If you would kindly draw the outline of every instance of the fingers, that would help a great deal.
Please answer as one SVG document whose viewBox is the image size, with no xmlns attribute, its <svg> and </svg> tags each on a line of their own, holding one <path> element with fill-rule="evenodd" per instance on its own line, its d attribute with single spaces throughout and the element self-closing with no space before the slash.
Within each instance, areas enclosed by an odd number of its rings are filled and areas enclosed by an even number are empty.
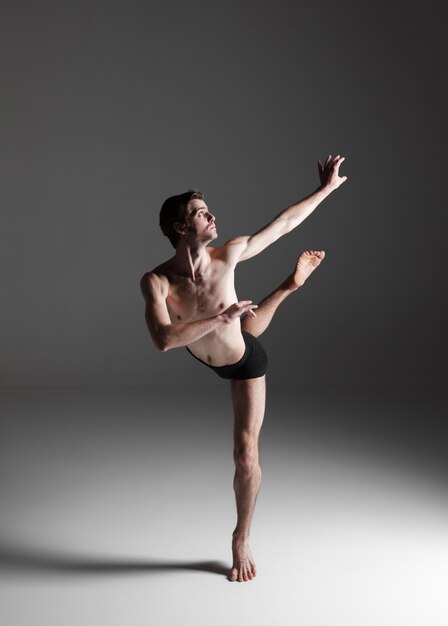
<svg viewBox="0 0 448 626">
<path fill-rule="evenodd" d="M 251 300 L 243 300 L 245 301 L 240 301 L 233 304 L 227 309 L 222 314 L 224 323 L 228 324 L 232 323 L 239 317 L 246 313 L 252 318 L 256 318 L 256 313 L 252 310 L 258 308 L 258 305 L 254 304 Z"/>
<path fill-rule="evenodd" d="M 244 313 L 251 313 L 253 310 L 254 309 L 258 308 L 258 305 L 254 304 L 248 304 L 241 307 L 241 314 Z"/>
<path fill-rule="evenodd" d="M 233 320 L 234 319 L 241 316 L 246 313 L 255 319 L 256 316 L 253 310 L 259 307 L 250 300 L 243 300 L 245 301 L 240 301 L 232 305 L 227 311 Z"/>
<path fill-rule="evenodd" d="M 339 169 L 341 165 L 345 160 L 345 157 L 337 155 L 330 159 L 328 156 L 326 162 L 326 167 L 328 172 L 330 176 L 338 178 L 340 184 L 347 180 L 347 176 L 339 177 Z"/>
<path fill-rule="evenodd" d="M 239 307 L 248 305 L 252 304 L 253 301 L 251 300 L 243 300 L 245 301 L 240 301 L 236 303 L 236 306 L 240 306 Z"/>
<path fill-rule="evenodd" d="M 329 155 L 328 155 L 323 166 L 322 171 L 325 169 L 328 169 L 337 165 L 338 164 L 340 165 L 345 159 L 346 158 L 339 155 L 339 154 L 335 156 L 333 158 L 331 154 Z M 320 167 L 319 166 L 319 171 L 321 171 L 321 163 L 319 159 L 318 163 Z"/>
<path fill-rule="evenodd" d="M 339 157 L 337 161 L 335 162 L 333 166 L 333 170 L 336 176 L 339 177 L 339 184 L 343 183 L 347 180 L 347 176 L 339 176 L 339 170 L 340 166 L 343 162 L 345 159 L 345 157 Z"/>
<path fill-rule="evenodd" d="M 237 316 L 241 316 L 245 314 L 245 313 L 254 320 L 256 317 L 256 315 L 253 309 L 259 308 L 257 307 L 259 306 L 255 304 L 254 305 L 252 301 L 241 301 L 237 303 L 238 310 L 237 311 Z"/>
<path fill-rule="evenodd" d="M 345 157 L 337 157 L 334 161 L 333 166 L 336 171 L 338 171 L 340 166 L 345 159 Z"/>
</svg>

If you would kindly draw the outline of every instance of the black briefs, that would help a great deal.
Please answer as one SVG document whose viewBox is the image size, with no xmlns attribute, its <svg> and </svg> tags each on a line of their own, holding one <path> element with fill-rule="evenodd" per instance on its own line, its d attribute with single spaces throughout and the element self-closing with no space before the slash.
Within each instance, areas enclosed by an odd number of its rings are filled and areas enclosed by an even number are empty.
<svg viewBox="0 0 448 626">
<path fill-rule="evenodd" d="M 216 372 L 221 377 L 227 379 L 236 379 L 241 380 L 261 377 L 265 375 L 267 371 L 267 366 L 268 362 L 266 353 L 261 344 L 255 337 L 246 331 L 242 331 L 242 335 L 245 343 L 245 351 L 241 359 L 234 364 L 216 367 L 208 364 L 197 357 L 187 348 L 188 351 L 199 361 Z"/>
</svg>

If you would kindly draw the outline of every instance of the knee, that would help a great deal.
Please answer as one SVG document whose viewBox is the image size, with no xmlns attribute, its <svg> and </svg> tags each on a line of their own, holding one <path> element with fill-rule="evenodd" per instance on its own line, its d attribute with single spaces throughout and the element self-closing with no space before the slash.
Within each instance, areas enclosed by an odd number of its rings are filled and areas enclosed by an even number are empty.
<svg viewBox="0 0 448 626">
<path fill-rule="evenodd" d="M 246 443 L 235 446 L 234 453 L 234 460 L 237 471 L 246 476 L 251 476 L 258 467 L 259 465 L 259 459 L 258 450 L 256 442 L 246 442 Z"/>
<path fill-rule="evenodd" d="M 241 318 L 241 330 L 244 331 L 248 332 L 254 336 L 254 337 L 258 337 L 260 333 L 258 333 L 257 326 L 257 325 L 252 318 L 247 315 L 245 315 L 245 316 Z"/>
</svg>

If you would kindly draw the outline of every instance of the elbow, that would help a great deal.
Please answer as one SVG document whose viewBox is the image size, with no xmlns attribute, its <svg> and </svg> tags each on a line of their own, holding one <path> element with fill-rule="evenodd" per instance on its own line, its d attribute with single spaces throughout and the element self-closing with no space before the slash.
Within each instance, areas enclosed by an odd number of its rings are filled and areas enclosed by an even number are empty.
<svg viewBox="0 0 448 626">
<path fill-rule="evenodd" d="M 154 344 L 158 351 L 165 352 L 169 350 L 169 347 L 166 341 L 160 338 L 158 338 L 154 340 Z"/>
<path fill-rule="evenodd" d="M 164 352 L 168 351 L 172 346 L 169 343 L 168 337 L 163 333 L 161 333 L 153 337 L 153 341 L 155 346 L 159 351 Z"/>
<path fill-rule="evenodd" d="M 149 322 L 151 321 L 147 319 L 147 326 L 152 343 L 155 348 L 159 351 L 164 352 L 170 348 L 168 346 L 167 333 L 165 332 L 163 327 L 153 327 L 155 326 Z"/>
</svg>

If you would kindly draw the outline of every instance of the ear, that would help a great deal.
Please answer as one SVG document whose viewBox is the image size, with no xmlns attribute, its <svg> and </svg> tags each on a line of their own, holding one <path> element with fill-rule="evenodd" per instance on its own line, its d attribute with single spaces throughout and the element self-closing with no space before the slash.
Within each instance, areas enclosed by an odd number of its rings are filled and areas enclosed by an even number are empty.
<svg viewBox="0 0 448 626">
<path fill-rule="evenodd" d="M 177 234 L 185 235 L 187 231 L 186 232 L 186 228 L 185 224 L 182 224 L 178 222 L 176 222 L 173 224 L 173 228 Z"/>
</svg>

